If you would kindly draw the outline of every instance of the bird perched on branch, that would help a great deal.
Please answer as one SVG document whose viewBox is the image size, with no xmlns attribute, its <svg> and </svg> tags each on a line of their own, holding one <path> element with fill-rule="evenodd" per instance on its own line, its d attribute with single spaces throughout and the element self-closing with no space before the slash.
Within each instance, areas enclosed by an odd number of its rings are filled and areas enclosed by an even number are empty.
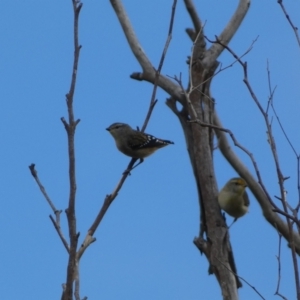
<svg viewBox="0 0 300 300">
<path fill-rule="evenodd" d="M 232 178 L 224 186 L 219 193 L 218 197 L 218 201 L 221 209 L 231 216 L 235 218 L 232 224 L 239 218 L 246 214 L 250 205 L 249 198 L 246 191 L 247 184 L 245 180 L 241 178 Z"/>
<path fill-rule="evenodd" d="M 133 129 L 127 124 L 123 123 L 114 123 L 105 129 L 108 130 L 115 140 L 116 145 L 119 151 L 120 151 L 124 154 L 133 158 L 140 159 L 140 161 L 135 167 L 143 162 L 144 158 L 152 154 L 157 150 L 170 144 L 174 144 L 172 141 L 159 139 L 149 134 L 144 133 Z"/>
</svg>

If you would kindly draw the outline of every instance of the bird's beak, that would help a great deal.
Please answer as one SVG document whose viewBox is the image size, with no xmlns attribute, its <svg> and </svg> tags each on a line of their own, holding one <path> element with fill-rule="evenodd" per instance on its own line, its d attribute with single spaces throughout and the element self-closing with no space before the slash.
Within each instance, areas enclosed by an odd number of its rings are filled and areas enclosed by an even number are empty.
<svg viewBox="0 0 300 300">
<path fill-rule="evenodd" d="M 108 131 L 110 131 L 110 129 L 108 128 L 105 129 Z"/>
</svg>

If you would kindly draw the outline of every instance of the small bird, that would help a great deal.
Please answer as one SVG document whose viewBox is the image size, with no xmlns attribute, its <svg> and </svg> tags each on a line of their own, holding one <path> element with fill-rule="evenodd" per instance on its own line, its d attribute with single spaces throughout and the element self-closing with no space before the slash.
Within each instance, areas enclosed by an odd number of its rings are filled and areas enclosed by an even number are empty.
<svg viewBox="0 0 300 300">
<path fill-rule="evenodd" d="M 133 158 L 140 159 L 140 161 L 135 167 L 143 162 L 144 158 L 152 154 L 157 150 L 170 144 L 175 144 L 172 141 L 159 139 L 149 134 L 144 133 L 133 129 L 127 124 L 123 123 L 114 123 L 105 129 L 108 130 L 115 140 L 116 145 L 119 151 L 120 151 L 124 154 Z"/>
<path fill-rule="evenodd" d="M 248 210 L 250 203 L 249 198 L 245 189 L 248 186 L 245 180 L 241 178 L 232 178 L 224 186 L 219 193 L 218 197 L 218 201 L 221 209 L 231 216 L 235 218 L 232 224 L 239 218 L 246 214 Z"/>
</svg>

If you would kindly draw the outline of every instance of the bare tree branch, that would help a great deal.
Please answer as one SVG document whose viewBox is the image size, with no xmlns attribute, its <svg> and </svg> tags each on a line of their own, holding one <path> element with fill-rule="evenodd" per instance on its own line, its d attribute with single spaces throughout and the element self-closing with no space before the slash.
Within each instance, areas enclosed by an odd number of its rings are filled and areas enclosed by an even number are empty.
<svg viewBox="0 0 300 300">
<path fill-rule="evenodd" d="M 67 242 L 66 239 L 65 239 L 60 226 L 60 222 L 59 220 L 61 219 L 57 220 L 53 220 L 55 219 L 51 216 L 53 215 L 49 215 L 50 219 L 52 222 L 58 234 L 61 239 L 61 240 L 67 251 L 69 254 L 70 249 L 69 248 L 69 246 Z M 62 212 L 61 210 L 60 213 Z"/>
<path fill-rule="evenodd" d="M 277 0 L 277 1 L 279 4 L 284 14 L 292 28 L 296 37 L 296 39 L 298 43 L 299 47 L 300 45 L 300 37 L 298 32 L 298 28 L 294 25 L 292 21 L 283 4 L 283 0 Z"/>
<path fill-rule="evenodd" d="M 47 193 L 46 190 L 40 181 L 39 176 L 38 178 L 37 172 L 35 168 L 35 164 L 31 164 L 29 167 L 30 170 L 32 175 L 37 183 L 40 189 L 46 200 L 50 206 L 52 210 L 55 215 L 56 218 L 55 221 L 52 215 L 49 216 L 60 238 L 68 253 L 70 252 L 69 246 L 62 232 L 60 225 L 60 216 L 62 211 L 61 210 L 57 210 L 54 205 Z"/>
<path fill-rule="evenodd" d="M 35 164 L 31 164 L 29 167 L 30 171 L 32 175 L 39 187 L 46 200 L 50 206 L 54 214 L 56 214 L 58 211 L 51 200 L 46 191 L 46 190 L 40 181 L 38 176 L 37 173 L 38 173 L 35 168 Z"/>
<path fill-rule="evenodd" d="M 198 15 L 196 8 L 194 5 L 193 0 L 184 0 L 186 8 L 190 16 L 192 22 L 194 26 L 194 28 L 186 28 L 186 32 L 189 36 L 192 41 L 194 42 L 197 38 L 199 42 L 202 46 L 204 51 L 206 48 L 206 44 L 204 36 L 204 32 L 205 22 L 203 26 L 199 16 Z M 198 36 L 200 32 L 201 32 L 201 36 Z M 200 60 L 204 57 L 199 57 Z"/>
<path fill-rule="evenodd" d="M 185 5 L 188 12 L 190 16 L 194 26 L 194 32 L 197 33 L 201 30 L 202 26 L 201 21 L 199 17 L 193 2 L 193 0 L 184 0 Z"/>
<path fill-rule="evenodd" d="M 83 4 L 76 0 L 72 0 L 74 16 L 74 57 L 72 75 L 70 90 L 66 96 L 66 100 L 68 111 L 68 124 L 63 117 L 61 119 L 67 132 L 68 142 L 69 166 L 70 194 L 69 192 L 69 204 L 66 211 L 69 230 L 70 244 L 70 248 L 67 272 L 66 287 L 64 294 L 64 300 L 72 300 L 73 294 L 73 282 L 77 273 L 77 268 L 76 253 L 79 235 L 76 228 L 75 200 L 76 198 L 76 182 L 75 159 L 75 149 L 74 140 L 76 127 L 80 120 L 74 120 L 73 101 L 77 77 L 79 57 L 81 47 L 78 40 L 78 31 L 79 15 Z"/>
</svg>

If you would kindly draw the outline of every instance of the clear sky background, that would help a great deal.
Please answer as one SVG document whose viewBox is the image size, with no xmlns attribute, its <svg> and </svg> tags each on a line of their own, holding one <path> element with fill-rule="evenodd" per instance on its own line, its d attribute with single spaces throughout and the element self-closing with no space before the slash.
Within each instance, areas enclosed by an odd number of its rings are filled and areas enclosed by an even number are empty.
<svg viewBox="0 0 300 300">
<path fill-rule="evenodd" d="M 67 116 L 65 96 L 69 89 L 73 58 L 73 15 L 71 1 L 14 0 L 1 2 L 0 35 L 0 95 L 1 103 L 0 118 L 1 156 L 0 160 L 1 198 L 1 252 L 0 289 L 2 298 L 7 300 L 24 299 L 60 300 L 61 285 L 66 279 L 67 254 L 49 218 L 51 211 L 29 172 L 28 166 L 34 162 L 40 178 L 56 207 L 63 210 L 68 206 L 68 165 L 66 132 L 59 118 Z M 192 243 L 199 229 L 199 210 L 196 188 L 181 127 L 176 117 L 165 104 L 166 92 L 159 90 L 157 94 L 158 101 L 146 132 L 176 142 L 147 159 L 129 177 L 95 234 L 97 241 L 88 248 L 81 261 L 81 297 L 86 296 L 90 299 L 157 299 L 161 300 L 202 299 L 216 300 L 221 299 L 220 289 L 214 276 L 207 275 L 208 263 Z M 142 125 L 148 108 L 152 92 L 152 84 L 130 80 L 130 74 L 141 69 L 131 52 L 109 1 L 84 1 L 80 19 L 80 42 L 82 46 L 74 105 L 76 118 L 82 119 L 76 131 L 77 193 L 77 218 L 82 240 L 100 208 L 106 195 L 112 192 L 130 159 L 116 150 L 113 139 L 105 128 L 116 121 L 129 123 L 133 127 Z M 300 50 L 294 35 L 277 2 L 273 1 L 254 1 L 240 29 L 229 45 L 237 53 L 242 55 L 259 35 L 252 51 L 246 57 L 249 67 L 249 79 L 262 105 L 266 107 L 269 94 L 266 67 L 269 60 L 273 86 L 277 85 L 274 102 L 281 120 L 297 151 L 300 146 L 299 136 Z M 263 119 L 242 81 L 243 75 L 241 67 L 237 64 L 213 78 L 212 93 L 216 101 L 216 108 L 225 127 L 231 129 L 240 143 L 252 152 L 256 159 L 266 186 L 272 196 L 280 194 Z M 267 299 L 273 299 L 278 279 L 277 269 L 278 235 L 264 219 L 256 201 L 250 192 L 250 213 L 236 223 L 230 230 L 238 272 Z M 166 40 L 172 1 L 133 1 L 125 0 L 124 4 L 139 39 L 153 65 L 157 66 Z M 188 83 L 186 59 L 190 54 L 192 44 L 184 30 L 192 24 L 181 0 L 176 12 L 173 36 L 162 73 L 171 76 L 182 74 L 184 83 Z M 212 39 L 223 29 L 237 5 L 237 1 L 195 1 L 202 21 L 206 21 L 205 34 Z M 283 173 L 291 179 L 285 183 L 291 205 L 297 204 L 296 160 L 275 120 L 273 126 Z M 282 246 L 282 283 L 280 291 L 289 299 L 295 299 L 295 287 L 290 253 L 284 240 Z M 216 149 L 215 154 L 215 168 L 219 189 L 236 174 Z M 296 25 L 300 27 L 300 1 L 290 0 L 283 2 Z M 239 291 L 241 299 L 259 299 L 254 290 L 245 284 Z M 224 53 L 219 59 L 224 67 L 234 61 L 230 54 Z M 249 158 L 239 150 L 235 149 L 245 164 L 253 171 Z M 64 233 L 68 236 L 64 212 L 61 220 Z"/>
</svg>

